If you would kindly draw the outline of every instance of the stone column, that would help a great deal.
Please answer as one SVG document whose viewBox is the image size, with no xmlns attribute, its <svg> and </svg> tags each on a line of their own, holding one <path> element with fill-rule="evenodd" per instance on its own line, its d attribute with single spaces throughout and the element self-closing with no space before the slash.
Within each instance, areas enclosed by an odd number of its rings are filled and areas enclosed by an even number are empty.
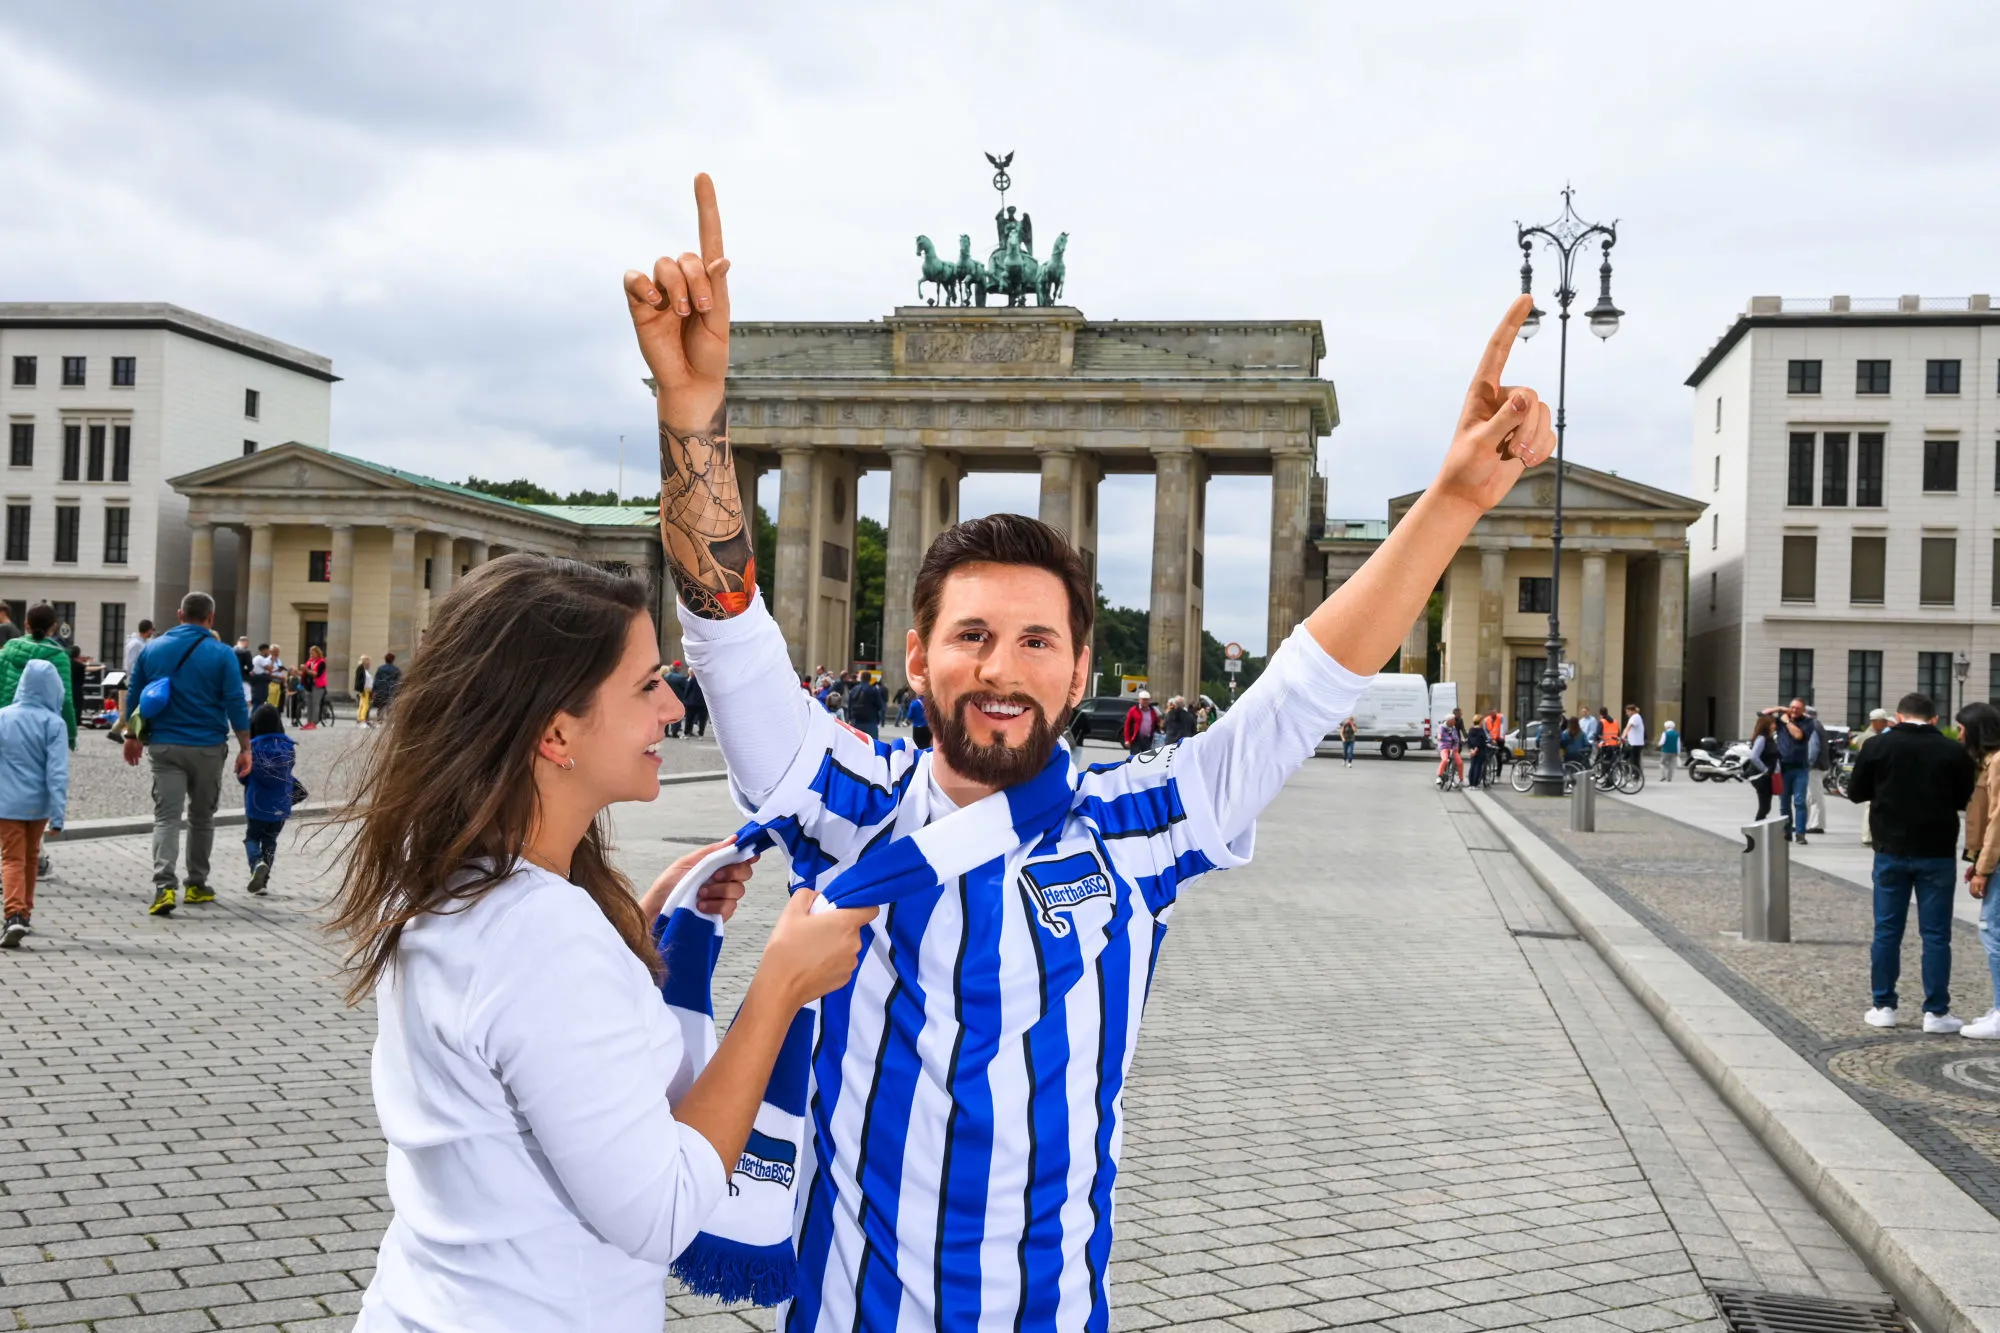
<svg viewBox="0 0 2000 1333">
<path fill-rule="evenodd" d="M 209 523 L 190 523 L 191 539 L 188 591 L 200 591 L 213 595 L 215 582 L 214 553 L 214 525 Z"/>
<path fill-rule="evenodd" d="M 432 539 L 432 574 L 430 599 L 433 604 L 453 590 L 457 578 L 456 539 L 452 534 L 434 533 Z"/>
<path fill-rule="evenodd" d="M 805 660 L 811 648 L 807 640 L 809 604 L 817 573 L 811 550 L 813 487 L 814 480 L 813 449 L 806 444 L 781 447 L 781 487 L 774 594 L 775 617 L 785 638 L 795 670 L 804 671 L 813 664 Z"/>
<path fill-rule="evenodd" d="M 391 525 L 389 617 L 385 652 L 396 651 L 406 668 L 415 648 L 416 530 L 408 525 Z"/>
<path fill-rule="evenodd" d="M 1075 492 L 1076 451 L 1072 446 L 1048 446 L 1037 451 L 1040 457 L 1040 484 L 1039 519 L 1073 538 L 1076 531 Z"/>
<path fill-rule="evenodd" d="M 891 694 L 906 684 L 906 649 L 908 632 L 913 626 L 912 604 L 916 574 L 925 549 L 926 535 L 923 519 L 925 452 L 921 446 L 898 444 L 889 447 L 891 487 L 884 587 L 882 663 L 884 689 Z"/>
<path fill-rule="evenodd" d="M 352 680 L 352 616 L 354 585 L 354 527 L 349 524 L 334 524 L 331 529 L 331 537 L 326 654 L 329 662 L 328 673 L 330 689 L 335 693 L 348 694 Z"/>
<path fill-rule="evenodd" d="M 490 558 L 489 545 L 486 541 L 473 539 L 467 542 L 467 562 L 468 569 L 475 568 L 487 562 Z"/>
<path fill-rule="evenodd" d="M 1429 637 L 1428 607 L 1419 615 L 1407 635 L 1401 650 L 1399 668 L 1402 673 L 1424 675 L 1427 668 Z"/>
<path fill-rule="evenodd" d="M 248 600 L 249 596 L 250 543 L 247 529 L 238 528 L 236 532 L 236 568 L 234 582 L 234 611 L 232 622 L 238 636 L 247 636 L 249 632 Z M 253 638 L 252 647 L 257 642 Z"/>
<path fill-rule="evenodd" d="M 272 603 L 274 544 L 273 526 L 268 523 L 252 523 L 250 527 L 250 543 L 248 617 L 248 633 L 253 642 L 269 642 L 272 637 Z"/>
<path fill-rule="evenodd" d="M 1149 686 L 1157 702 L 1184 689 L 1187 667 L 1189 559 L 1193 533 L 1195 459 L 1191 448 L 1181 445 L 1156 447 L 1153 452 L 1156 475 L 1155 510 L 1147 668 Z"/>
<path fill-rule="evenodd" d="M 1607 557 L 1603 551 L 1587 550 L 1582 553 L 1582 572 L 1580 589 L 1581 625 L 1578 641 L 1578 708 L 1587 707 L 1594 711 L 1601 707 L 1610 707 L 1612 702 L 1605 695 L 1604 669 L 1606 642 L 1606 603 Z M 1619 710 L 1613 708 L 1614 718 Z"/>
<path fill-rule="evenodd" d="M 1654 669 L 1655 693 L 1647 718 L 1650 735 L 1656 736 L 1666 720 L 1673 719 L 1685 734 L 1693 730 L 1686 715 L 1683 698 L 1684 678 L 1686 575 L 1687 554 L 1684 548 L 1660 551 Z M 1634 608 L 1628 607 L 1627 614 L 1634 614 Z"/>
<path fill-rule="evenodd" d="M 1481 545 L 1480 550 L 1480 579 L 1477 634 L 1477 671 L 1473 707 L 1480 714 L 1502 706 L 1501 683 L 1506 547 Z"/>
<path fill-rule="evenodd" d="M 1316 460 L 1309 444 L 1306 449 L 1273 453 L 1267 650 L 1275 650 L 1310 612 L 1306 577 L 1313 475 Z"/>
</svg>

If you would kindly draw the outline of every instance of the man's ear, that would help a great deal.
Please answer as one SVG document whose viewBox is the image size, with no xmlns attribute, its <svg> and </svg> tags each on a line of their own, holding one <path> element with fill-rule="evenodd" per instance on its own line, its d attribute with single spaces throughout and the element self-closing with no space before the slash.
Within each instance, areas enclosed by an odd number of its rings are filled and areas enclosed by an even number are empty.
<svg viewBox="0 0 2000 1333">
<path fill-rule="evenodd" d="M 1090 676 L 1092 656 L 1091 646 L 1085 644 L 1076 659 L 1069 693 L 1068 706 L 1074 708 L 1080 703 L 1085 694 Z"/>
<path fill-rule="evenodd" d="M 919 695 L 927 694 L 928 674 L 928 660 L 924 642 L 914 627 L 906 632 L 906 678 L 911 689 Z"/>
</svg>

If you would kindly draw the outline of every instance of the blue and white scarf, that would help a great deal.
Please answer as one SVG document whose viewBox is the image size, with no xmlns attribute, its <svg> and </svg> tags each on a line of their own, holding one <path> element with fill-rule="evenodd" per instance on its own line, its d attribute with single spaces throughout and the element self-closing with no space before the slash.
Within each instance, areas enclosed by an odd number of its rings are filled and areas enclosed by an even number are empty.
<svg viewBox="0 0 2000 1333">
<path fill-rule="evenodd" d="M 797 818 L 793 812 L 762 813 L 737 832 L 735 844 L 703 859 L 685 875 L 652 927 L 666 970 L 661 993 L 681 1028 L 688 1059 L 667 1094 L 676 1101 L 717 1049 L 710 984 L 724 934 L 722 920 L 695 910 L 695 895 L 714 870 L 782 842 L 792 855 L 791 889 L 812 888 L 821 893 L 820 908 L 881 906 L 949 884 L 1060 827 L 1074 800 L 1072 761 L 1067 746 L 1061 743 L 1035 778 L 952 812 L 905 837 L 875 837 L 846 862 L 802 854 Z M 798 1014 L 784 1042 L 743 1154 L 730 1177 L 728 1192 L 703 1230 L 673 1262 L 672 1273 L 695 1293 L 769 1306 L 791 1298 L 798 1274 L 792 1233 L 795 1197 L 807 1145 L 806 1116 L 819 1007 L 816 1001 Z"/>
</svg>

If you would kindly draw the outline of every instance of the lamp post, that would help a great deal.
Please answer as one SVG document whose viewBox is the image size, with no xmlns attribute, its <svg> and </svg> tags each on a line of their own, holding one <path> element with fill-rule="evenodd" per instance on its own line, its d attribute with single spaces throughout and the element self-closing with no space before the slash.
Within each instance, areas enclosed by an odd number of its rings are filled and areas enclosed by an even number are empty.
<svg viewBox="0 0 2000 1333">
<path fill-rule="evenodd" d="M 1571 187 L 1563 188 L 1564 211 L 1554 222 L 1532 226 L 1517 225 L 1517 241 L 1524 257 L 1520 271 L 1523 294 L 1532 293 L 1532 252 L 1538 237 L 1556 254 L 1558 273 L 1557 299 L 1561 323 L 1558 401 L 1555 416 L 1557 443 L 1555 458 L 1551 592 L 1544 672 L 1541 679 L 1540 736 L 1532 789 L 1536 795 L 1561 796 L 1565 785 L 1560 736 L 1563 713 L 1563 683 L 1560 672 L 1563 647 L 1559 620 L 1563 524 L 1563 481 L 1566 390 L 1567 328 L 1574 296 L 1573 271 L 1576 257 L 1593 238 L 1601 238 L 1600 297 L 1587 314 L 1592 333 L 1605 340 L 1617 331 L 1622 313 L 1611 301 L 1609 253 L 1616 241 L 1616 224 L 1587 223 L 1574 212 Z M 1519 334 L 1524 341 L 1538 332 L 1543 311 L 1532 309 Z"/>
<path fill-rule="evenodd" d="M 1957 685 L 1957 701 L 1952 713 L 1952 721 L 1956 721 L 1958 712 L 1964 707 L 1965 685 L 1971 669 L 1971 658 L 1965 650 L 1959 649 L 1955 655 L 1953 670 Z"/>
</svg>

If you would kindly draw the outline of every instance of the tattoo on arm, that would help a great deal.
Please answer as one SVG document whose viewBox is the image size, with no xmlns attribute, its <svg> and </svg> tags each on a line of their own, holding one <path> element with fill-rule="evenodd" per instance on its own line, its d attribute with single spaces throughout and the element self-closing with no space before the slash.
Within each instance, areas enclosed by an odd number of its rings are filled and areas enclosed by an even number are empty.
<svg viewBox="0 0 2000 1333">
<path fill-rule="evenodd" d="M 725 403 L 704 430 L 681 435 L 662 422 L 660 429 L 662 493 L 661 504 L 662 538 L 669 566 L 683 604 L 695 615 L 708 619 L 724 619 L 743 613 L 756 593 L 754 540 L 746 518 L 727 435 Z"/>
</svg>

